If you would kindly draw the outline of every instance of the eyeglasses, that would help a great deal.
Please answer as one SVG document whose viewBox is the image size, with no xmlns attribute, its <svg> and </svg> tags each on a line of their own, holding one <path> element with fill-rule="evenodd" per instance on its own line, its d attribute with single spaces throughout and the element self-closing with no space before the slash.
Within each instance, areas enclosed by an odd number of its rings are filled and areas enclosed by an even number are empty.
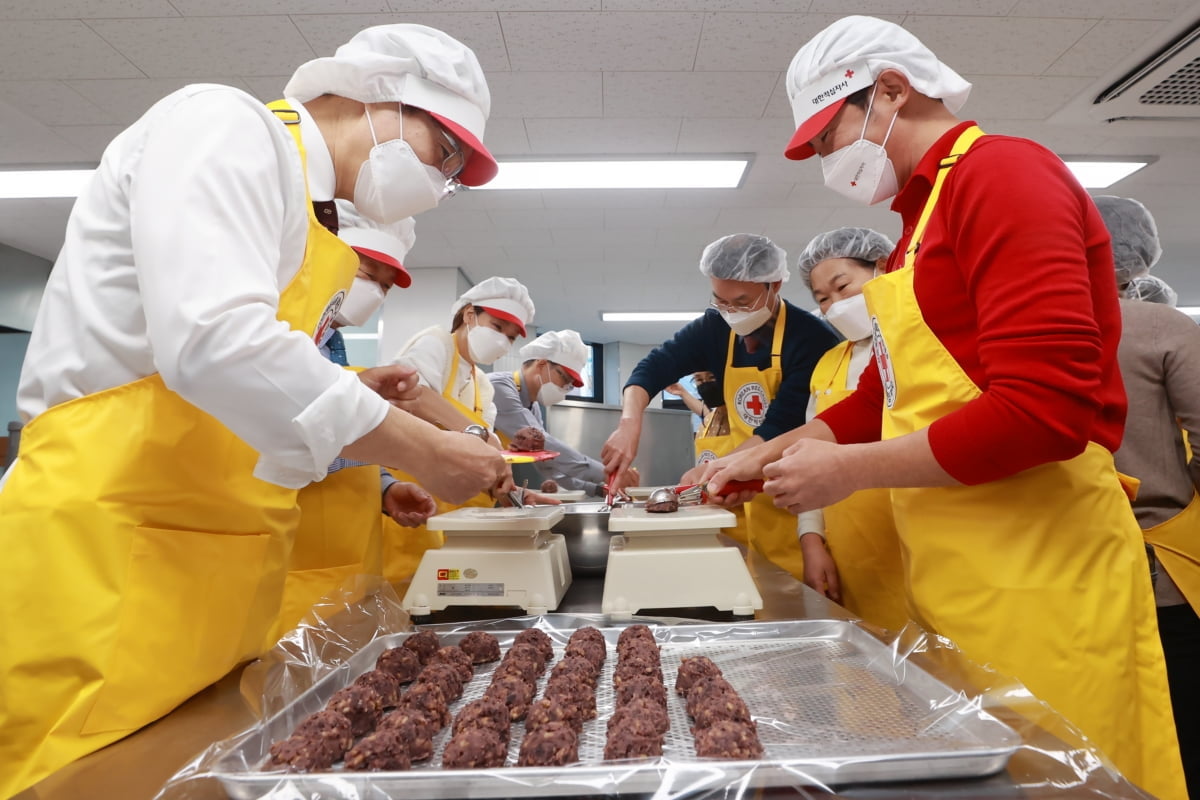
<svg viewBox="0 0 1200 800">
<path fill-rule="evenodd" d="M 465 166 L 466 159 L 459 142 L 444 129 L 438 127 L 450 153 L 444 158 L 440 168 L 443 175 L 449 180 L 454 180 L 461 172 Z"/>
<path fill-rule="evenodd" d="M 752 305 L 734 305 L 721 300 L 714 300 L 710 301 L 709 306 L 723 312 L 730 313 L 744 313 L 756 311 L 763 307 L 770 293 L 770 289 L 768 288 L 762 299 L 762 303 L 756 302 Z"/>
<path fill-rule="evenodd" d="M 563 369 L 556 364 L 552 364 L 553 370 L 557 375 L 561 382 L 559 384 L 561 388 L 571 388 L 574 384 L 573 378 Z"/>
</svg>

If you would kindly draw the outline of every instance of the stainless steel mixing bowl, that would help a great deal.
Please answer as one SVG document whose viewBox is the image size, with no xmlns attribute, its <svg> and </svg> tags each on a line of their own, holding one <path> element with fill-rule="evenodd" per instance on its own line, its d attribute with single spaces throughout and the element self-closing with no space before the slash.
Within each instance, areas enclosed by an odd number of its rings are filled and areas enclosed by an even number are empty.
<svg viewBox="0 0 1200 800">
<path fill-rule="evenodd" d="M 611 534 L 608 529 L 609 513 L 603 502 L 567 503 L 562 505 L 565 515 L 552 529 L 554 533 L 562 534 L 565 538 L 568 552 L 568 559 L 573 573 L 577 575 L 604 575 L 606 568 Z"/>
</svg>

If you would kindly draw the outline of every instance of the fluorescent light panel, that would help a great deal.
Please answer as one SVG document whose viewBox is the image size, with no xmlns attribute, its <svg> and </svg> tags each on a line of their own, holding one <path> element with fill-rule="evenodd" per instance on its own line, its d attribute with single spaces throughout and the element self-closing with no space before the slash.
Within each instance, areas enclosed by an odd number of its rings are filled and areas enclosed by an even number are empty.
<svg viewBox="0 0 1200 800">
<path fill-rule="evenodd" d="M 601 319 L 606 322 L 687 322 L 701 316 L 704 312 L 601 312 Z"/>
<path fill-rule="evenodd" d="M 76 197 L 93 174 L 94 169 L 49 169 L 47 170 L 0 170 L 0 199 L 20 199 Z"/>
<path fill-rule="evenodd" d="M 1186 314 L 1194 318 L 1200 317 L 1200 306 L 1178 306 L 1177 310 Z"/>
<path fill-rule="evenodd" d="M 749 161 L 745 159 L 703 159 L 683 160 L 668 160 L 513 161 L 501 161 L 496 179 L 477 189 L 488 190 L 519 189 L 547 190 L 552 189 L 667 189 L 690 188 L 738 188 Z"/>
<path fill-rule="evenodd" d="M 1148 165 L 1149 161 L 1090 161 L 1078 159 L 1069 159 L 1064 162 L 1068 168 L 1085 188 L 1102 189 L 1110 186 L 1136 172 Z"/>
</svg>

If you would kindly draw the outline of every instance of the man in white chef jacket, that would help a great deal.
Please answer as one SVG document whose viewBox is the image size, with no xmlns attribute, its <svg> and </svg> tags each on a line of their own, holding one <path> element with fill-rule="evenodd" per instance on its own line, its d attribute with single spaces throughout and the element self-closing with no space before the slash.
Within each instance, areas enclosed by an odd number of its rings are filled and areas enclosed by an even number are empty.
<svg viewBox="0 0 1200 800">
<path fill-rule="evenodd" d="M 367 372 L 362 379 L 322 358 L 316 346 L 346 297 L 359 260 L 335 235 L 334 197 L 350 201 L 366 216 L 385 224 L 435 208 L 453 179 L 472 186 L 492 179 L 497 166 L 481 142 L 491 99 L 478 61 L 469 49 L 440 31 L 417 25 L 388 25 L 364 30 L 331 56 L 302 64 L 284 89 L 287 100 L 266 106 L 240 90 L 216 85 L 190 85 L 161 100 L 111 143 L 74 209 L 37 318 L 19 384 L 18 409 L 25 422 L 21 450 L 0 494 L 0 796 L 9 797 L 65 764 L 154 720 L 264 648 L 279 602 L 297 512 L 296 489 L 323 476 L 338 455 L 405 470 L 446 501 L 461 501 L 497 484 L 508 471 L 498 453 L 475 437 L 437 429 L 391 406 L 380 394 L 400 394 L 412 383 L 403 370 Z"/>
</svg>

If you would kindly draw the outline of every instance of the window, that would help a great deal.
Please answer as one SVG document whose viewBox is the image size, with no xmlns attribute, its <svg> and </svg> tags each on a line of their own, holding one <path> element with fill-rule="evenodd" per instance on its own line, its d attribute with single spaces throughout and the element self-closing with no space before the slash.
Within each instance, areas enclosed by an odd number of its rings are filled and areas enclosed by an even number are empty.
<svg viewBox="0 0 1200 800">
<path fill-rule="evenodd" d="M 568 399 L 599 403 L 603 402 L 603 344 L 587 343 L 589 355 L 586 363 L 580 373 L 583 380 L 583 386 L 572 389 L 568 394 Z"/>
</svg>

